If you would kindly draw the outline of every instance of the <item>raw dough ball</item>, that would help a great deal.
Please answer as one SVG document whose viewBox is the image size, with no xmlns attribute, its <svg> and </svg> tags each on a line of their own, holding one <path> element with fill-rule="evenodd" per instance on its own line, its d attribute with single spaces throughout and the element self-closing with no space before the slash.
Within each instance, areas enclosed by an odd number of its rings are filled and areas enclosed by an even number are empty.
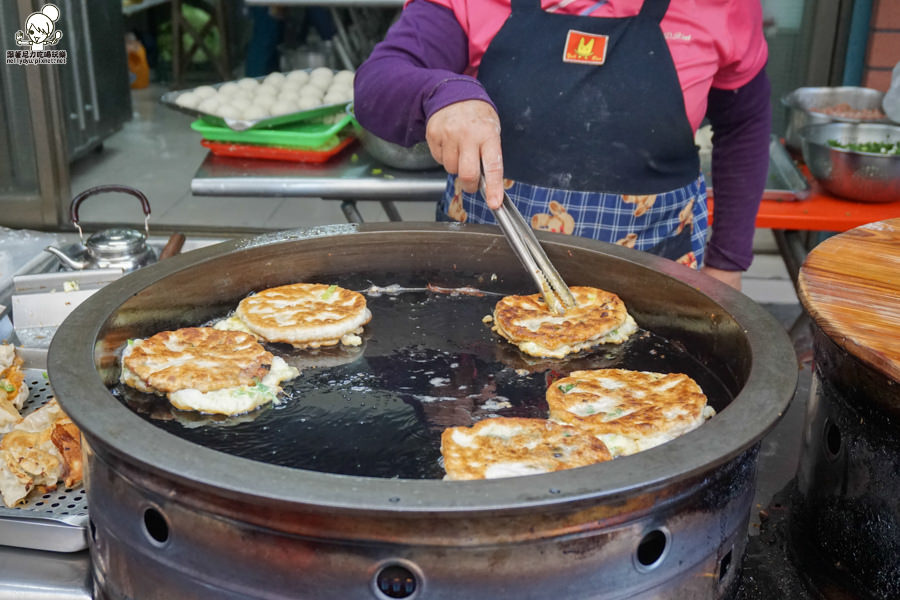
<svg viewBox="0 0 900 600">
<path fill-rule="evenodd" d="M 266 118 L 270 116 L 269 111 L 265 107 L 255 104 L 249 107 L 243 111 L 243 119 L 248 120 L 257 120 Z"/>
<path fill-rule="evenodd" d="M 298 96 L 301 98 L 306 97 L 311 97 L 317 99 L 321 99 L 324 94 L 324 90 L 320 88 L 316 87 L 312 85 L 307 85 L 299 90 Z"/>
<path fill-rule="evenodd" d="M 217 114 L 217 110 L 222 102 L 216 97 L 214 96 L 212 97 L 208 97 L 201 101 L 197 108 L 199 111 L 210 114 Z"/>
<path fill-rule="evenodd" d="M 283 91 L 288 90 L 298 91 L 304 87 L 305 87 L 308 82 L 308 78 L 303 80 L 297 79 L 291 80 L 287 80 L 284 85 L 280 88 L 282 92 Z"/>
<path fill-rule="evenodd" d="M 333 85 L 327 89 L 325 96 L 326 102 L 330 98 L 332 103 L 341 102 L 347 102 L 352 101 L 353 96 L 353 92 L 351 87 L 341 84 Z"/>
<path fill-rule="evenodd" d="M 324 104 L 333 104 L 352 101 L 352 92 L 344 86 L 330 87 L 324 96 L 323 101 Z"/>
<path fill-rule="evenodd" d="M 344 83 L 348 84 L 352 86 L 355 75 L 354 71 L 348 70 L 342 70 L 334 74 L 333 83 Z"/>
<path fill-rule="evenodd" d="M 285 83 L 286 77 L 283 73 L 277 72 L 273 72 L 266 76 L 264 80 L 264 84 L 272 85 L 276 87 L 279 87 Z"/>
<path fill-rule="evenodd" d="M 192 91 L 198 96 L 204 99 L 216 95 L 216 89 L 211 86 L 205 85 L 207 86 L 199 86 Z"/>
<path fill-rule="evenodd" d="M 324 79 L 330 82 L 334 76 L 334 72 L 330 68 L 324 67 L 319 67 L 314 69 L 310 73 L 310 79 Z"/>
<path fill-rule="evenodd" d="M 234 119 L 242 119 L 242 110 L 231 104 L 226 103 L 221 105 L 217 110 L 217 115 L 223 118 Z"/>
<path fill-rule="evenodd" d="M 299 97 L 299 95 L 295 89 L 282 89 L 277 98 L 279 101 L 283 100 L 287 100 L 295 102 Z"/>
<path fill-rule="evenodd" d="M 253 90 L 259 86 L 259 84 L 256 79 L 251 78 L 247 77 L 238 81 L 237 84 L 242 88 L 249 90 Z"/>
<path fill-rule="evenodd" d="M 251 100 L 242 96 L 235 96 L 230 99 L 230 104 L 231 104 L 241 111 L 243 111 L 250 107 L 253 104 Z"/>
<path fill-rule="evenodd" d="M 267 110 L 271 108 L 276 102 L 276 97 L 271 95 L 259 95 L 253 99 L 252 106 L 257 106 Z"/>
<path fill-rule="evenodd" d="M 265 83 L 258 87 L 255 91 L 255 96 L 266 95 L 272 96 L 274 97 L 278 95 L 281 89 L 274 85 Z"/>
<path fill-rule="evenodd" d="M 286 80 L 285 84 L 292 83 L 292 82 L 301 85 L 301 86 L 309 80 L 310 74 L 303 70 L 296 70 L 291 72 L 286 75 Z"/>
<path fill-rule="evenodd" d="M 237 91 L 225 97 L 229 100 L 240 99 L 247 101 L 252 101 L 253 95 L 246 90 L 241 89 Z"/>
<path fill-rule="evenodd" d="M 298 111 L 297 102 L 293 100 L 280 99 L 274 103 L 270 109 L 271 115 L 280 115 L 292 113 Z"/>
<path fill-rule="evenodd" d="M 307 96 L 301 96 L 297 102 L 297 106 L 299 110 L 306 110 L 310 109 L 315 108 L 321 105 L 321 101 L 313 97 Z"/>
<path fill-rule="evenodd" d="M 189 108 L 195 108 L 204 100 L 194 92 L 185 92 L 177 96 L 175 102 L 177 105 Z"/>
<path fill-rule="evenodd" d="M 323 91 L 327 90 L 331 83 L 331 79 L 326 79 L 322 77 L 314 78 L 312 76 L 303 89 L 314 87 L 319 89 Z"/>
<path fill-rule="evenodd" d="M 235 82 L 231 81 L 223 84 L 218 88 L 218 95 L 228 95 L 232 94 L 241 89 L 239 85 Z"/>
</svg>

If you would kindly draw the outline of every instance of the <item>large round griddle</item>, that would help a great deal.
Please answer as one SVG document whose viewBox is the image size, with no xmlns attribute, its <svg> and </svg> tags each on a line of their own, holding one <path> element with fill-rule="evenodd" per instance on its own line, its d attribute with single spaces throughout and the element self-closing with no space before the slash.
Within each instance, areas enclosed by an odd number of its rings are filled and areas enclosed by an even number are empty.
<svg viewBox="0 0 900 600">
<path fill-rule="evenodd" d="M 454 288 L 423 288 L 419 275 L 392 274 L 389 286 L 374 287 L 360 275 L 329 276 L 323 281 L 365 291 L 372 318 L 362 335 L 362 346 L 296 350 L 285 344 L 265 344 L 271 351 L 299 369 L 301 375 L 283 385 L 283 397 L 273 404 L 247 414 L 230 417 L 177 410 L 163 397 L 141 392 L 120 383 L 110 390 L 146 419 L 167 432 L 208 448 L 269 464 L 337 474 L 410 479 L 441 479 L 444 475 L 441 457 L 441 433 L 448 427 L 469 426 L 482 419 L 499 416 L 548 419 L 547 389 L 557 379 L 581 369 L 620 368 L 643 371 L 687 373 L 699 383 L 713 407 L 721 411 L 733 398 L 717 376 L 677 344 L 645 330 L 631 336 L 627 343 L 603 345 L 564 360 L 530 358 L 496 334 L 479 316 L 490 315 L 501 294 Z"/>
<path fill-rule="evenodd" d="M 570 285 L 593 285 L 619 294 L 640 326 L 683 352 L 720 382 L 719 414 L 701 428 L 657 448 L 608 463 L 545 475 L 473 482 L 455 482 L 341 475 L 269 464 L 218 451 L 167 432 L 139 414 L 111 392 L 119 373 L 118 355 L 127 338 L 148 336 L 161 330 L 196 325 L 227 314 L 245 295 L 267 287 L 298 281 L 329 281 L 337 277 L 354 288 L 366 281 L 383 286 L 401 281 L 406 285 L 473 286 L 495 294 L 532 293 L 531 285 L 501 234 L 493 227 L 432 224 L 380 224 L 318 228 L 228 242 L 181 255 L 132 273 L 98 291 L 75 310 L 58 331 L 49 352 L 49 374 L 65 410 L 80 427 L 94 453 L 195 489 L 261 504 L 300 504 L 337 510 L 398 511 L 519 511 L 589 499 L 605 501 L 697 476 L 747 451 L 777 422 L 791 398 L 797 377 L 794 352 L 780 325 L 754 302 L 723 284 L 667 260 L 609 244 L 558 235 L 540 235 L 549 256 Z M 480 323 L 484 310 L 454 316 Z M 396 327 L 389 332 L 393 338 L 404 332 Z M 365 351 L 376 353 L 369 339 Z M 566 361 L 558 361 L 559 370 L 565 372 Z"/>
</svg>

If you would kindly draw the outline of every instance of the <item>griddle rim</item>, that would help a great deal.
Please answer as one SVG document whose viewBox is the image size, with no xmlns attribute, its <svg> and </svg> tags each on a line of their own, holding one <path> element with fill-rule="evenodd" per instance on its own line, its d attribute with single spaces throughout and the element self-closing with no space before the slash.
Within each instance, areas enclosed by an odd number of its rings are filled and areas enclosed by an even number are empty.
<svg viewBox="0 0 900 600">
<path fill-rule="evenodd" d="M 753 360 L 746 384 L 728 407 L 702 427 L 664 445 L 612 462 L 542 475 L 491 480 L 454 482 L 431 480 L 388 479 L 330 474 L 265 464 L 211 450 L 162 431 L 141 418 L 112 395 L 97 374 L 94 347 L 105 321 L 129 298 L 171 274 L 244 249 L 323 236 L 459 232 L 471 235 L 503 237 L 494 226 L 403 222 L 289 231 L 230 241 L 192 251 L 140 269 L 104 287 L 81 304 L 60 327 L 50 347 L 48 359 L 49 377 L 65 410 L 86 436 L 92 451 L 111 460 L 123 460 L 191 488 L 240 501 L 275 506 L 300 505 L 333 513 L 348 512 L 485 513 L 499 510 L 528 512 L 536 508 L 590 501 L 615 502 L 639 492 L 649 492 L 701 474 L 727 462 L 757 443 L 778 421 L 791 401 L 798 377 L 796 356 L 787 334 L 778 321 L 750 298 L 714 279 L 669 260 L 619 246 L 570 236 L 537 232 L 542 244 L 596 251 L 647 268 L 692 287 L 722 307 L 744 330 Z"/>
</svg>

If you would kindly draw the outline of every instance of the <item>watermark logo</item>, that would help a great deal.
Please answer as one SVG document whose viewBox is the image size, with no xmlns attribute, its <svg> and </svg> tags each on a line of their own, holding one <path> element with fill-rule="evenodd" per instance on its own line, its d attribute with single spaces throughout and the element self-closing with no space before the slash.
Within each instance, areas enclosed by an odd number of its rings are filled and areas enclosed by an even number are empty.
<svg viewBox="0 0 900 600">
<path fill-rule="evenodd" d="M 29 15 L 24 24 L 24 30 L 20 30 L 15 33 L 15 41 L 18 46 L 26 46 L 30 48 L 23 50 L 6 50 L 6 64 L 66 64 L 67 56 L 66 50 L 57 50 L 48 48 L 56 45 L 62 37 L 63 32 L 55 28 L 60 16 L 60 9 L 55 4 L 45 4 L 40 11 Z"/>
</svg>

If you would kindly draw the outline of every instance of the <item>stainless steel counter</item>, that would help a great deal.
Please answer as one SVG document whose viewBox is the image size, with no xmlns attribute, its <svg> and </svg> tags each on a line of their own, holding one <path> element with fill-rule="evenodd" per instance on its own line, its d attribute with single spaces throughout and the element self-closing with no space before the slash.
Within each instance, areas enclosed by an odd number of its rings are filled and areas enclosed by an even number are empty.
<svg viewBox="0 0 900 600">
<path fill-rule="evenodd" d="M 0 580 L 0 600 L 87 600 L 92 598 L 92 583 L 90 571 L 90 558 L 87 550 L 75 553 L 62 553 L 0 547 L 0 570 L 3 574 Z"/>
<path fill-rule="evenodd" d="M 321 164 L 221 157 L 209 153 L 191 181 L 191 192 L 196 195 L 233 196 L 273 196 L 306 199 L 342 200 L 342 209 L 349 222 L 363 222 L 355 206 L 355 201 L 366 200 L 380 201 L 390 220 L 400 221 L 394 201 L 422 201 L 437 202 L 445 188 L 446 174 L 441 168 L 425 171 L 406 171 L 387 167 L 375 160 L 359 145 L 355 144 L 327 162 Z"/>
<path fill-rule="evenodd" d="M 301 198 L 318 198 L 343 201 L 342 208 L 349 222 L 363 222 L 354 204 L 360 200 L 379 200 L 389 218 L 396 221 L 400 220 L 393 201 L 428 201 L 437 202 L 444 190 L 447 176 L 441 168 L 424 171 L 407 171 L 386 167 L 371 156 L 358 143 L 323 164 L 295 163 L 256 159 L 243 159 L 215 156 L 210 152 L 191 181 L 192 192 L 196 195 L 241 196 L 275 196 Z M 784 201 L 802 200 L 810 194 L 810 186 L 776 136 L 771 139 L 769 174 L 764 195 L 764 199 Z M 703 164 L 709 192 L 712 196 L 712 183 L 709 164 Z"/>
</svg>

